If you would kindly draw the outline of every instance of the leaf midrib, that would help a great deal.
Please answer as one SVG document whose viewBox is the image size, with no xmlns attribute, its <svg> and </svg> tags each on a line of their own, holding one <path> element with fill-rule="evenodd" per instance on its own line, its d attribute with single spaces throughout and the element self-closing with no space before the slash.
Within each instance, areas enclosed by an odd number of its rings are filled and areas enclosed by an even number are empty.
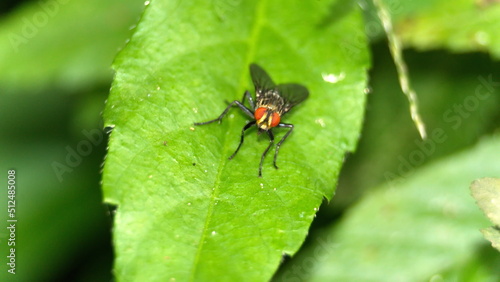
<svg viewBox="0 0 500 282">
<path fill-rule="evenodd" d="M 203 230 L 193 263 L 190 280 L 194 282 L 196 271 L 203 247 L 205 239 L 208 233 L 208 227 L 212 217 L 215 205 L 215 202 L 218 197 L 220 190 L 221 176 L 226 165 L 227 159 L 224 154 L 221 154 L 221 159 L 219 163 L 219 168 L 214 183 L 214 188 L 212 192 Z M 265 8 L 266 0 L 257 1 L 257 6 L 252 28 L 248 42 L 249 47 L 245 61 L 245 66 L 240 77 L 238 89 L 238 93 L 243 93 L 247 74 L 246 67 L 251 64 L 255 56 L 257 39 L 259 38 L 261 29 L 263 25 L 263 16 Z"/>
</svg>

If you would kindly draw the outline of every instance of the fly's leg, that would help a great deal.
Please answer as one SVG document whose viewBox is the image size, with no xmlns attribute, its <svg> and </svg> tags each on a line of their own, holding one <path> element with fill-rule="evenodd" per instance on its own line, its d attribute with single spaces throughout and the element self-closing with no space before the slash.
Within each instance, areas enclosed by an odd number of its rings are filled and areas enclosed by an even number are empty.
<svg viewBox="0 0 500 282">
<path fill-rule="evenodd" d="M 249 103 L 251 107 L 251 109 L 255 109 L 255 105 L 252 97 L 249 91 L 247 90 L 246 90 L 242 98 L 242 102 L 243 102 L 245 98 L 246 98 Z"/>
<path fill-rule="evenodd" d="M 256 122 L 254 121 L 252 121 L 250 122 L 244 126 L 241 133 L 241 137 L 240 142 L 237 148 L 233 154 L 229 157 L 229 160 L 231 160 L 237 153 L 242 145 L 244 141 L 244 132 L 249 128 L 254 125 L 255 125 Z"/>
<path fill-rule="evenodd" d="M 280 123 L 277 127 L 285 128 L 289 128 L 290 129 L 284 136 L 277 144 L 275 151 L 274 159 L 273 163 L 275 168 L 278 169 L 278 167 L 276 164 L 276 162 L 279 150 L 281 145 L 291 133 L 293 130 L 294 126 L 291 124 Z"/>
<path fill-rule="evenodd" d="M 250 109 L 254 110 L 255 108 L 254 100 L 253 99 L 250 92 L 247 90 L 246 90 L 243 95 L 242 99 L 241 100 L 241 104 L 244 104 L 245 100 L 245 98 L 248 102 L 250 106 Z M 226 100 L 224 101 L 228 104 L 230 103 Z M 252 117 L 253 119 L 253 114 Z"/>
<path fill-rule="evenodd" d="M 268 146 L 263 153 L 261 157 L 261 161 L 259 167 L 259 177 L 262 177 L 262 168 L 264 159 L 267 153 L 273 144 L 274 142 L 274 135 L 271 130 L 267 130 L 269 131 L 266 131 L 270 139 L 270 142 Z"/>
<path fill-rule="evenodd" d="M 253 119 L 254 119 L 254 115 L 253 115 L 252 111 L 242 104 L 242 102 L 236 100 L 232 102 L 231 102 L 222 113 L 218 118 L 205 122 L 194 123 L 194 125 L 203 125 L 212 123 L 217 121 L 220 123 L 222 119 L 233 105 L 237 105 L 243 112 Z"/>
</svg>

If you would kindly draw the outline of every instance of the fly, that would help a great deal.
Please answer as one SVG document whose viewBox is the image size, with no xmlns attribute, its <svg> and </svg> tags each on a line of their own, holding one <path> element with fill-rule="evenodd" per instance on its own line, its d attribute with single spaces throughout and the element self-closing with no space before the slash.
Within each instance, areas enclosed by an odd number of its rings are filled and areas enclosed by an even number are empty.
<svg viewBox="0 0 500 282">
<path fill-rule="evenodd" d="M 281 118 L 296 105 L 305 100 L 309 95 L 307 88 L 298 84 L 291 83 L 275 85 L 271 78 L 261 67 L 256 64 L 251 64 L 249 68 L 251 76 L 255 89 L 255 102 L 248 90 L 244 92 L 241 102 L 237 100 L 231 102 L 218 118 L 206 122 L 194 123 L 194 125 L 203 125 L 212 123 L 217 121 L 220 123 L 231 107 L 236 105 L 248 116 L 253 119 L 243 127 L 240 142 L 236 150 L 229 158 L 230 161 L 238 152 L 244 141 L 244 134 L 246 130 L 255 125 L 257 126 L 259 134 L 264 132 L 269 136 L 270 142 L 268 146 L 264 151 L 261 157 L 259 168 L 259 177 L 262 177 L 262 169 L 264 158 L 274 143 L 274 135 L 271 128 L 285 128 L 289 129 L 282 139 L 277 143 L 274 156 L 273 165 L 277 169 L 276 161 L 280 147 L 293 130 L 294 124 L 282 123 Z M 249 108 L 244 105 L 245 97 L 251 107 Z"/>
</svg>

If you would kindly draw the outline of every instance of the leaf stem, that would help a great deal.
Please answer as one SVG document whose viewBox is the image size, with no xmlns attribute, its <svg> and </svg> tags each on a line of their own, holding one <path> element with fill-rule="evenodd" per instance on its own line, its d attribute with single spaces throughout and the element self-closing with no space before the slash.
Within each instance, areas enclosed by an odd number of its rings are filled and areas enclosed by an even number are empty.
<svg viewBox="0 0 500 282">
<path fill-rule="evenodd" d="M 410 111 L 411 117 L 422 139 L 426 139 L 427 135 L 424 122 L 423 122 L 418 110 L 417 97 L 415 91 L 411 88 L 408 69 L 402 54 L 402 46 L 401 42 L 394 32 L 391 20 L 391 17 L 387 9 L 382 2 L 382 0 L 373 0 L 377 11 L 378 16 L 382 23 L 389 42 L 389 48 L 397 69 L 399 81 L 403 92 L 407 97 L 410 107 Z"/>
</svg>

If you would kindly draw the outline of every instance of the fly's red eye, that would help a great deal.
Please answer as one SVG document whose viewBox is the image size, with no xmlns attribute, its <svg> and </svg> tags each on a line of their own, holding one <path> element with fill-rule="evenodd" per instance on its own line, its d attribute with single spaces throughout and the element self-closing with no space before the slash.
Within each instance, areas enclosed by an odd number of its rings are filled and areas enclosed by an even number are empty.
<svg viewBox="0 0 500 282">
<path fill-rule="evenodd" d="M 255 112 L 254 115 L 254 116 L 256 120 L 260 120 L 264 115 L 266 113 L 267 109 L 263 107 L 258 108 Z"/>
<path fill-rule="evenodd" d="M 279 114 L 275 112 L 272 116 L 271 127 L 277 127 L 275 126 L 279 125 L 280 121 L 280 116 Z"/>
</svg>

